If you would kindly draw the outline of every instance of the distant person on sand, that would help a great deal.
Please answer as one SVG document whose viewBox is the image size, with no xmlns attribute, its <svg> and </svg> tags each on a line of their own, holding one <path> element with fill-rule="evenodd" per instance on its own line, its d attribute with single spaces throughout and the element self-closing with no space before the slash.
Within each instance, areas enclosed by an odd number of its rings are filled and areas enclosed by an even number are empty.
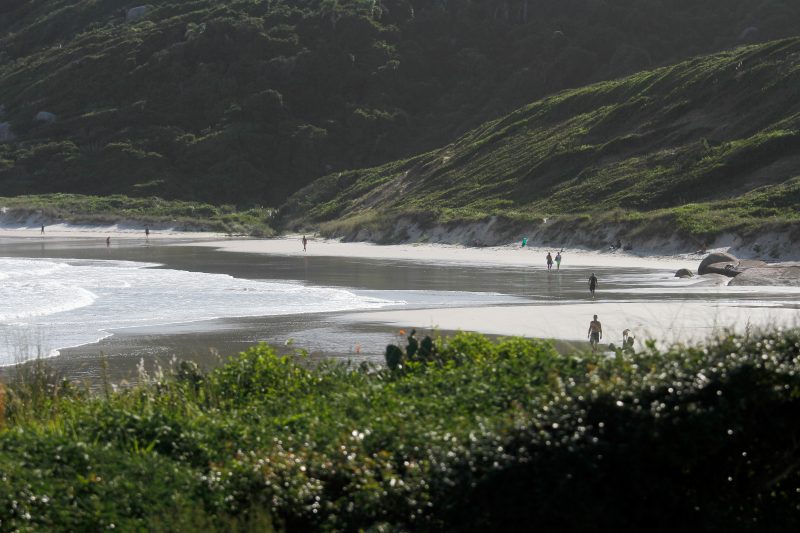
<svg viewBox="0 0 800 533">
<path fill-rule="evenodd" d="M 552 253 L 548 252 L 546 258 L 547 270 L 550 271 L 552 267 L 553 263 L 553 259 L 551 254 Z"/>
<path fill-rule="evenodd" d="M 145 227 L 145 232 L 146 240 L 149 240 L 149 236 L 150 232 L 149 227 L 147 224 Z"/>
<path fill-rule="evenodd" d="M 107 247 L 110 247 L 111 238 L 109 235 L 106 240 L 106 243 Z"/>
<path fill-rule="evenodd" d="M 557 265 L 557 271 L 560 270 L 560 264 L 562 259 L 561 252 L 560 250 L 555 257 L 556 267 Z"/>
<path fill-rule="evenodd" d="M 593 272 L 589 278 L 589 289 L 593 299 L 595 296 L 595 292 L 598 281 L 598 280 L 594 273 Z"/>
<path fill-rule="evenodd" d="M 45 234 L 45 226 L 43 223 L 41 226 L 41 234 Z"/>
<path fill-rule="evenodd" d="M 602 328 L 601 324 L 598 320 L 598 316 L 594 315 L 593 319 L 590 323 L 588 332 L 588 336 L 590 343 L 592 347 L 592 352 L 596 353 L 597 345 L 602 338 Z"/>
<path fill-rule="evenodd" d="M 523 237 L 522 239 L 521 248 L 522 248 L 526 247 L 527 243 L 527 237 Z"/>
<path fill-rule="evenodd" d="M 303 251 L 306 252 L 307 250 L 307 243 L 308 241 L 305 235 L 303 235 L 302 239 Z"/>
</svg>

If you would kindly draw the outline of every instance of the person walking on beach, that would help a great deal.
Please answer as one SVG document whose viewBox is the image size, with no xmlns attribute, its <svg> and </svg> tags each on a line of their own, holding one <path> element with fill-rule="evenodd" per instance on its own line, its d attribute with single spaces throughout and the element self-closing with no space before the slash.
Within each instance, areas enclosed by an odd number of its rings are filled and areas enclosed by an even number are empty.
<svg viewBox="0 0 800 533">
<path fill-rule="evenodd" d="M 106 240 L 106 243 L 107 247 L 110 247 L 111 238 L 109 235 Z"/>
<path fill-rule="evenodd" d="M 149 236 L 150 232 L 149 227 L 147 224 L 145 227 L 145 232 L 146 240 L 149 240 Z"/>
<path fill-rule="evenodd" d="M 592 298 L 596 297 L 595 296 L 595 292 L 598 281 L 598 280 L 594 273 L 593 272 L 589 278 L 589 288 Z"/>
<path fill-rule="evenodd" d="M 307 243 L 308 241 L 305 235 L 303 235 L 302 239 L 303 251 L 306 252 L 307 250 Z"/>
<path fill-rule="evenodd" d="M 562 259 L 561 252 L 560 250 L 555 257 L 555 261 L 557 269 L 557 271 L 560 271 L 560 264 Z"/>
<path fill-rule="evenodd" d="M 44 235 L 45 233 L 45 226 L 43 223 L 41 226 L 41 234 Z"/>
<path fill-rule="evenodd" d="M 553 259 L 551 254 L 552 253 L 548 252 L 546 258 L 547 270 L 550 271 L 552 267 L 553 263 Z"/>
<path fill-rule="evenodd" d="M 598 319 L 598 315 L 594 315 L 593 319 L 590 323 L 588 332 L 588 336 L 590 343 L 592 347 L 592 353 L 596 353 L 597 345 L 602 338 L 602 326 Z"/>
</svg>

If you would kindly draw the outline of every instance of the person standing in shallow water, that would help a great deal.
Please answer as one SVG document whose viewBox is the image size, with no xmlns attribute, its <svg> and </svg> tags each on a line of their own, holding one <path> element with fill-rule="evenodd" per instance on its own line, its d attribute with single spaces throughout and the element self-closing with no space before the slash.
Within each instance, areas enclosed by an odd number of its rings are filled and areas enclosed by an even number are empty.
<svg viewBox="0 0 800 533">
<path fill-rule="evenodd" d="M 551 254 L 552 253 L 548 252 L 546 258 L 547 269 L 549 272 L 552 268 L 553 263 L 553 259 Z"/>
<path fill-rule="evenodd" d="M 596 354 L 597 345 L 602 338 L 602 327 L 597 315 L 594 315 L 593 319 L 590 323 L 588 332 L 588 336 L 590 343 L 592 347 L 592 352 Z"/>
<path fill-rule="evenodd" d="M 307 250 L 307 239 L 305 235 L 303 235 L 302 239 L 301 239 L 303 247 L 303 251 L 306 252 Z"/>
<path fill-rule="evenodd" d="M 147 224 L 145 227 L 145 232 L 146 240 L 149 240 L 149 236 L 150 232 L 149 227 Z"/>
<path fill-rule="evenodd" d="M 45 226 L 43 223 L 41 226 L 41 233 L 42 235 L 45 234 Z"/>
<path fill-rule="evenodd" d="M 557 269 L 557 271 L 560 271 L 560 264 L 562 259 L 561 252 L 560 250 L 555 257 L 555 261 Z"/>
<path fill-rule="evenodd" d="M 598 281 L 597 278 L 593 272 L 589 278 L 589 288 L 592 298 L 596 297 L 595 296 L 595 292 Z"/>
</svg>

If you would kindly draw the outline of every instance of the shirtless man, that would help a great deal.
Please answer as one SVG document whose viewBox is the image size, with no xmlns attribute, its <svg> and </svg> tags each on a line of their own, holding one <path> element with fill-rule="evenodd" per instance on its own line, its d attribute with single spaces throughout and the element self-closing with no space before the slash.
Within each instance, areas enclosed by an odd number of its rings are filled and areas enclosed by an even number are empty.
<svg viewBox="0 0 800 533">
<path fill-rule="evenodd" d="M 588 336 L 590 343 L 592 347 L 592 352 L 596 353 L 597 345 L 602 338 L 602 328 L 601 324 L 598 320 L 598 316 L 594 314 L 594 319 L 590 323 L 588 332 Z"/>
</svg>

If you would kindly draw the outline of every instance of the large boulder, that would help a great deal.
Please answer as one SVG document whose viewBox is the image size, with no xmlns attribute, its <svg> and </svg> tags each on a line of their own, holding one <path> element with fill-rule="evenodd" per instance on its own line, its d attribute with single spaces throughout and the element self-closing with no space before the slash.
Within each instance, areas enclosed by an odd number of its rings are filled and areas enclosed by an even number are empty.
<svg viewBox="0 0 800 533">
<path fill-rule="evenodd" d="M 693 274 L 691 270 L 684 268 L 682 268 L 677 271 L 674 277 L 683 278 L 689 278 L 693 277 Z"/>
<path fill-rule="evenodd" d="M 0 125 L 0 142 L 8 142 L 15 141 L 16 137 L 12 130 L 9 122 L 2 122 Z"/>
<path fill-rule="evenodd" d="M 787 286 L 800 287 L 800 265 L 769 265 L 747 269 L 729 283 L 732 286 Z"/>
<path fill-rule="evenodd" d="M 706 266 L 704 275 L 711 274 L 716 274 L 723 275 L 729 277 L 734 277 L 744 272 L 737 267 L 737 263 L 726 262 L 724 263 L 716 263 Z"/>
<path fill-rule="evenodd" d="M 40 122 L 51 123 L 55 122 L 57 119 L 56 115 L 50 112 L 46 111 L 41 111 L 35 115 L 35 120 Z"/>
<path fill-rule="evenodd" d="M 146 5 L 141 6 L 133 7 L 126 12 L 126 22 L 131 23 L 136 22 L 142 19 L 149 10 L 150 6 Z"/>
<path fill-rule="evenodd" d="M 709 254 L 701 263 L 698 268 L 698 274 L 702 275 L 710 273 L 721 273 L 715 270 L 713 271 L 707 269 L 710 265 L 721 264 L 726 264 L 730 263 L 735 267 L 740 261 L 734 256 L 730 254 L 722 252 L 715 252 Z"/>
</svg>

